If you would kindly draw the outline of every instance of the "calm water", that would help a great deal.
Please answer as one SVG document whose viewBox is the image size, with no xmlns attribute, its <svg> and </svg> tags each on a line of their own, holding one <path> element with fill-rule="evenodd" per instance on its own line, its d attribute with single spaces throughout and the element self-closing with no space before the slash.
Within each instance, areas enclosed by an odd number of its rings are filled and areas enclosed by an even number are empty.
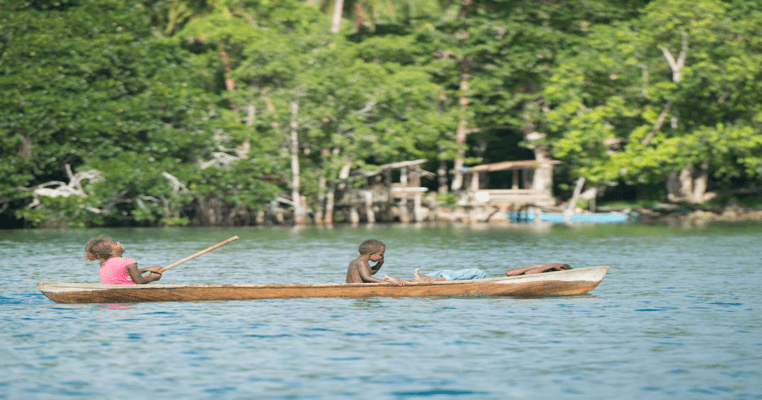
<svg viewBox="0 0 762 400">
<path fill-rule="evenodd" d="M 0 399 L 338 399 L 560 399 L 664 398 L 677 399 L 762 399 L 762 224 L 746 224 L 694 226 L 664 225 L 543 226 L 517 224 L 510 226 L 392 226 L 319 228 L 167 229 L 32 231 L 0 231 Z M 607 264 L 612 268 L 602 284 L 588 295 L 523 299 L 501 298 L 451 299 L 306 299 L 224 302 L 62 305 L 51 302 L 37 291 L 38 280 L 98 282 L 98 265 L 81 260 L 85 241 L 102 233 L 122 242 L 140 266 L 167 265 L 236 234 L 241 239 L 166 272 L 161 283 L 315 283 L 344 281 L 346 264 L 356 256 L 358 243 L 372 237 L 387 243 L 386 264 L 380 273 L 410 279 L 414 268 L 428 273 L 438 268 L 478 267 L 497 277 L 508 269 L 537 263 L 566 262 L 577 268 Z"/>
</svg>

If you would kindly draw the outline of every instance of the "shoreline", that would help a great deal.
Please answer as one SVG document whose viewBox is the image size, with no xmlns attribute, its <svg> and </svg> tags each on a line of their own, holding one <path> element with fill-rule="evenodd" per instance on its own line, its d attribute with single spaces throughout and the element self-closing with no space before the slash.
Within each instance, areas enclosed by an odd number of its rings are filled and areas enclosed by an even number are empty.
<svg viewBox="0 0 762 400">
<path fill-rule="evenodd" d="M 719 208 L 700 208 L 690 209 L 673 205 L 658 205 L 661 207 L 647 208 L 635 208 L 633 211 L 647 220 L 654 221 L 685 221 L 728 222 L 755 222 L 762 221 L 762 210 L 751 208 L 745 208 L 737 206 L 731 206 Z"/>
<path fill-rule="evenodd" d="M 762 222 L 762 209 L 733 206 L 710 208 L 701 208 L 697 207 L 693 209 L 672 204 L 659 204 L 651 208 L 641 207 L 630 208 L 608 207 L 604 206 L 598 207 L 597 213 L 622 213 L 629 214 L 628 222 Z M 457 224 L 470 223 L 527 224 L 523 221 L 513 221 L 506 209 L 497 207 L 459 207 L 455 208 L 439 208 L 432 210 L 427 210 L 425 217 L 419 221 L 378 221 L 370 224 L 447 223 Z M 261 227 L 281 227 L 296 226 L 287 219 L 280 223 L 271 223 L 247 225 L 213 226 L 174 226 L 177 227 L 202 228 Z M 21 230 L 56 229 L 62 229 L 62 227 L 36 227 L 34 228 L 0 228 L 0 231 Z M 363 221 L 353 222 L 343 221 L 332 224 L 330 226 L 353 225 L 365 225 L 370 223 Z M 88 228 L 125 228 L 125 226 L 94 226 Z M 328 226 L 324 224 L 314 224 L 310 223 L 299 226 Z M 540 211 L 559 212 L 564 212 L 560 209 L 548 209 Z M 577 214 L 591 214 L 585 210 Z"/>
</svg>

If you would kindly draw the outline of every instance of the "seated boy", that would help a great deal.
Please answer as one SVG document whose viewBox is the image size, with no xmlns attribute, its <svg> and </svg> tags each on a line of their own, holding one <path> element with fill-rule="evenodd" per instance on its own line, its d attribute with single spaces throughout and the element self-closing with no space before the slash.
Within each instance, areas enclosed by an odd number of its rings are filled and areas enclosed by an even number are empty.
<svg viewBox="0 0 762 400">
<path fill-rule="evenodd" d="M 348 267 L 346 278 L 346 283 L 368 283 L 372 282 L 379 283 L 394 282 L 401 285 L 402 282 L 386 276 L 384 279 L 378 279 L 371 276 L 377 273 L 380 269 L 384 262 L 384 254 L 386 247 L 382 242 L 374 239 L 370 239 L 361 243 L 358 249 L 360 256 L 351 262 Z M 377 263 L 372 267 L 370 266 L 369 261 Z"/>
</svg>

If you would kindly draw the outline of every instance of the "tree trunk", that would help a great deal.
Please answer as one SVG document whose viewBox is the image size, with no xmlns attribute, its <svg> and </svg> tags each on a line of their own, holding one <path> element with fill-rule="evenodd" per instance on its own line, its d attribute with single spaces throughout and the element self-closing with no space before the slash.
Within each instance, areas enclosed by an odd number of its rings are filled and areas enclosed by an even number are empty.
<svg viewBox="0 0 762 400">
<path fill-rule="evenodd" d="M 449 190 L 448 190 L 447 167 L 447 162 L 444 158 L 440 158 L 438 161 L 437 175 L 438 185 L 438 193 L 443 194 L 447 194 Z M 443 146 L 438 147 L 440 151 L 440 155 L 444 153 L 444 150 Z"/>
<path fill-rule="evenodd" d="M 336 193 L 340 186 L 347 186 L 341 183 L 348 178 L 352 163 L 349 160 L 341 169 L 337 180 L 334 180 L 329 183 L 329 188 L 326 199 L 325 216 L 325 224 L 329 225 L 333 225 L 333 218 L 335 207 L 335 203 Z M 339 154 L 338 147 L 334 149 L 334 156 Z"/>
<path fill-rule="evenodd" d="M 292 100 L 291 105 L 292 112 L 291 131 L 291 144 L 290 149 L 291 157 L 292 179 L 292 199 L 294 210 L 294 225 L 303 225 L 305 222 L 305 217 L 300 198 L 300 176 L 299 153 L 299 144 L 297 130 L 298 126 L 296 120 L 298 113 L 298 103 Z"/>
<path fill-rule="evenodd" d="M 692 185 L 692 172 L 693 166 L 683 167 L 680 171 L 673 171 L 669 173 L 666 184 L 668 201 L 675 202 L 687 201 L 693 192 Z"/>
<path fill-rule="evenodd" d="M 710 198 L 706 198 L 711 195 L 706 192 L 707 187 L 708 183 L 708 174 L 709 160 L 703 160 L 700 167 L 694 175 L 693 186 L 693 190 L 692 194 L 694 202 L 704 202 Z"/>
<path fill-rule="evenodd" d="M 407 168 L 401 168 L 400 173 L 400 185 L 402 190 L 401 194 L 401 198 L 399 207 L 400 215 L 400 222 L 406 223 L 410 222 L 410 218 L 409 213 L 407 202 L 407 195 L 408 181 Z"/>
<path fill-rule="evenodd" d="M 461 113 L 456 133 L 456 144 L 462 147 L 465 145 L 468 132 L 466 127 L 468 122 L 467 117 L 468 95 L 470 77 L 468 63 L 468 58 L 464 58 L 462 61 L 462 70 L 460 84 L 460 95 L 459 104 Z M 465 149 L 460 148 L 454 161 L 453 172 L 453 177 L 450 188 L 454 191 L 459 191 L 463 185 L 463 175 L 461 169 L 464 165 Z M 462 0 L 460 12 L 465 21 L 468 19 L 470 5 L 472 4 L 472 0 Z M 471 36 L 465 24 L 462 33 L 462 38 L 467 39 Z"/>
<path fill-rule="evenodd" d="M 668 175 L 666 184 L 667 188 L 667 200 L 673 202 L 686 201 L 692 203 L 702 202 L 706 188 L 706 184 L 707 176 L 703 176 L 700 170 L 698 174 L 698 179 L 694 180 L 694 176 L 696 173 L 694 166 L 690 165 L 681 169 L 679 172 L 673 171 Z M 682 32 L 682 37 L 681 50 L 676 60 L 672 54 L 666 47 L 662 47 L 661 50 L 670 67 L 673 74 L 672 81 L 678 84 L 681 80 L 683 70 L 689 49 L 687 32 Z M 662 125 L 673 103 L 673 100 L 669 100 L 660 115 L 654 128 L 648 136 L 643 140 L 643 144 L 647 144 L 653 137 L 655 133 Z M 673 116 L 671 122 L 673 129 L 677 124 L 677 117 Z M 703 161 L 702 168 L 704 175 L 709 164 Z"/>
<path fill-rule="evenodd" d="M 579 177 L 576 183 L 576 184 L 571 201 L 569 205 L 569 210 L 573 213 L 576 208 L 576 204 L 579 197 L 581 193 L 581 191 L 584 185 L 585 179 L 584 177 Z"/>
<path fill-rule="evenodd" d="M 589 202 L 589 211 L 593 212 L 594 214 L 597 210 L 597 205 L 596 203 L 598 195 L 598 186 L 594 186 L 590 189 L 592 193 Z"/>
<path fill-rule="evenodd" d="M 325 214 L 323 222 L 328 225 L 332 225 L 335 206 L 335 195 L 337 188 L 337 180 L 330 180 L 328 184 L 328 191 L 326 195 L 325 205 L 324 212 Z M 337 157 L 340 153 L 339 147 L 334 147 L 332 151 L 333 157 Z M 331 174 L 334 172 L 332 171 L 326 173 Z"/>
<path fill-rule="evenodd" d="M 678 172 L 673 171 L 668 175 L 666 184 L 667 188 L 667 199 L 671 202 L 680 202 L 699 203 L 707 201 L 715 197 L 717 193 L 711 192 L 706 192 L 708 181 L 708 170 L 709 164 L 708 160 L 703 160 L 698 170 L 693 166 L 689 166 L 685 167 Z"/>
<path fill-rule="evenodd" d="M 335 181 L 331 181 L 328 186 L 328 192 L 326 196 L 325 207 L 324 224 L 329 225 L 333 225 L 333 215 L 335 207 L 335 195 L 337 183 Z"/>
<path fill-rule="evenodd" d="M 339 32 L 341 24 L 341 19 L 343 11 L 343 6 L 344 0 L 335 0 L 334 6 L 334 10 L 332 20 L 332 25 L 331 32 L 335 33 Z"/>
<path fill-rule="evenodd" d="M 373 209 L 373 193 L 370 189 L 364 192 L 366 211 L 366 219 L 368 224 L 372 224 L 376 222 L 375 213 Z"/>
<path fill-rule="evenodd" d="M 531 189 L 546 194 L 550 197 L 552 197 L 553 187 L 553 168 L 551 164 L 542 164 L 537 168 L 532 177 L 532 182 Z M 525 134 L 524 139 L 531 144 L 526 147 L 534 152 L 536 161 L 542 162 L 551 160 L 548 147 L 543 145 L 532 144 L 532 142 L 537 141 L 545 137 L 547 135 L 533 131 Z"/>
<path fill-rule="evenodd" d="M 325 208 L 326 205 L 327 179 L 326 175 L 330 172 L 324 169 L 319 177 L 318 188 L 318 204 L 317 209 L 315 215 L 315 219 L 316 223 L 321 224 L 324 222 Z M 321 162 L 323 166 L 328 165 L 329 155 L 329 150 L 326 148 L 321 148 Z"/>
<path fill-rule="evenodd" d="M 324 208 L 326 197 L 325 193 L 326 191 L 326 181 L 325 172 L 319 176 L 318 187 L 318 203 L 317 208 L 315 212 L 315 222 L 319 224 L 323 223 L 324 213 Z"/>
<path fill-rule="evenodd" d="M 463 175 L 461 169 L 464 166 L 465 150 L 462 146 L 465 146 L 467 134 L 467 122 L 466 115 L 468 100 L 466 94 L 469 89 L 469 75 L 467 71 L 462 73 L 460 85 L 460 92 L 461 92 L 459 104 L 461 109 L 461 114 L 456 133 L 456 144 L 461 147 L 454 161 L 453 172 L 453 177 L 451 187 L 452 191 L 459 191 L 463 185 Z"/>
</svg>

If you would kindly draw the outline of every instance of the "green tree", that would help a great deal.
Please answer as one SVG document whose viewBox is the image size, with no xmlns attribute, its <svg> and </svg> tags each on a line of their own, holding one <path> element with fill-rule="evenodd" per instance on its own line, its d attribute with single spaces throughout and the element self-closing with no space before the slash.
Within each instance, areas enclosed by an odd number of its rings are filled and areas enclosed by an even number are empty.
<svg viewBox="0 0 762 400">
<path fill-rule="evenodd" d="M 618 1 L 592 0 L 577 2 L 530 2 L 510 0 L 478 1 L 464 0 L 447 6 L 442 18 L 429 21 L 418 30 L 417 42 L 420 47 L 419 63 L 427 67 L 435 82 L 441 84 L 445 108 L 458 116 L 457 129 L 449 133 L 449 139 L 441 154 L 453 163 L 455 174 L 451 185 L 454 190 L 461 189 L 462 181 L 459 170 L 466 162 L 477 160 L 484 155 L 482 151 L 468 152 L 468 139 L 485 142 L 501 136 L 520 135 L 534 152 L 537 160 L 550 158 L 546 145 L 536 141 L 543 137 L 540 115 L 547 106 L 542 91 L 555 67 L 558 55 L 566 49 L 584 45 L 584 39 L 594 25 L 632 18 L 644 1 L 622 2 Z M 501 161 L 517 155 L 505 154 Z M 478 158 L 466 159 L 468 153 Z M 541 179 L 536 179 L 536 184 L 544 185 Z"/>
<path fill-rule="evenodd" d="M 108 181 L 84 199 L 60 196 L 46 198 L 31 208 L 18 213 L 34 223 L 81 225 L 108 217 L 146 219 L 140 210 L 140 196 L 160 198 L 170 185 L 161 174 L 182 175 L 186 165 L 197 162 L 212 146 L 212 137 L 204 125 L 210 111 L 206 96 L 187 79 L 187 55 L 171 42 L 154 38 L 140 3 L 135 1 L 57 2 L 40 0 L 32 2 L 5 2 L 0 13 L 0 93 L 0 124 L 3 134 L 0 138 L 3 179 L 0 183 L 0 196 L 6 203 L 14 199 L 24 199 L 23 206 L 39 196 L 31 189 L 51 181 L 63 182 L 72 178 L 67 171 L 83 171 L 98 167 Z M 123 204 L 119 210 L 99 207 L 98 204 Z M 174 213 L 158 212 L 156 218 L 171 217 Z"/>
<path fill-rule="evenodd" d="M 665 185 L 668 199 L 672 201 L 704 202 L 718 194 L 707 189 L 730 193 L 740 186 L 753 187 L 760 183 L 760 93 L 759 40 L 753 33 L 761 27 L 760 7 L 745 1 L 726 3 L 710 0 L 653 2 L 645 8 L 643 17 L 634 22 L 596 28 L 587 48 L 577 47 L 556 71 L 545 95 L 553 105 L 545 117 L 549 133 L 558 139 L 552 143 L 555 156 L 572 164 L 576 175 L 583 176 L 594 183 L 614 182 L 620 179 L 631 183 Z"/>
<path fill-rule="evenodd" d="M 421 155 L 421 142 L 431 128 L 424 111 L 436 106 L 437 88 L 428 82 L 428 75 L 419 69 L 396 64 L 364 61 L 358 46 L 330 33 L 323 19 L 306 26 L 305 30 L 287 34 L 273 34 L 248 46 L 245 52 L 245 60 L 233 75 L 248 86 L 238 93 L 241 102 L 253 100 L 264 123 L 260 125 L 260 133 L 272 132 L 272 136 L 283 138 L 283 145 L 297 146 L 289 154 L 299 156 L 298 163 L 291 162 L 291 173 L 302 163 L 310 167 L 301 170 L 307 175 L 305 191 L 317 209 L 325 209 L 325 222 L 332 222 L 331 197 L 338 183 L 343 180 L 341 169 L 384 163 Z M 292 189 L 296 186 L 292 179 Z"/>
</svg>

